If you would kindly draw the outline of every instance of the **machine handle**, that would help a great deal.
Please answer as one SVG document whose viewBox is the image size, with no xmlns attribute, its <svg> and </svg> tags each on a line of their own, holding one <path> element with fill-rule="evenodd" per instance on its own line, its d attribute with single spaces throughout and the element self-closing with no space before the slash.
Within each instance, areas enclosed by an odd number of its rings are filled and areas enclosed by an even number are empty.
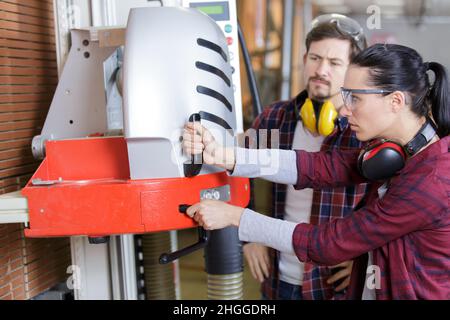
<svg viewBox="0 0 450 320">
<path fill-rule="evenodd" d="M 171 262 L 181 257 L 189 254 L 197 250 L 204 248 L 208 244 L 209 236 L 210 232 L 205 230 L 201 227 L 198 227 L 198 238 L 199 238 L 198 242 L 187 247 L 171 253 L 164 253 L 160 256 L 159 261 L 160 264 L 166 264 Z M 191 205 L 183 204 L 179 206 L 179 212 L 185 213 L 190 206 Z"/>
<path fill-rule="evenodd" d="M 198 229 L 199 235 L 199 240 L 198 242 L 180 250 L 170 253 L 165 253 L 160 256 L 159 261 L 160 264 L 166 264 L 191 253 L 195 251 L 203 248 L 207 245 L 208 237 L 208 232 L 203 229 L 204 228 L 199 227 Z"/>
<path fill-rule="evenodd" d="M 191 161 L 188 161 L 184 163 L 184 173 L 186 177 L 193 177 L 199 174 L 201 170 L 203 161 L 203 156 L 201 152 L 200 154 L 194 155 L 191 156 Z M 199 113 L 193 113 L 189 118 L 189 122 L 199 122 L 201 121 L 201 117 Z"/>
</svg>

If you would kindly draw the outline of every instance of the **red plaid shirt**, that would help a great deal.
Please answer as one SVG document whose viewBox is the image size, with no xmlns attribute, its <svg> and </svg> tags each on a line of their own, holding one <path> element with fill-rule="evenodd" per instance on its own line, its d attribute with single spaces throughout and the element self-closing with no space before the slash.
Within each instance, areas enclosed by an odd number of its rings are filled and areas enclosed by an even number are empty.
<svg viewBox="0 0 450 320">
<path fill-rule="evenodd" d="M 353 268 L 348 298 L 360 299 L 364 288 L 367 265 L 367 252 L 373 252 L 373 265 L 379 267 L 380 281 L 380 288 L 376 290 L 376 299 L 450 299 L 450 136 L 447 136 L 408 160 L 401 172 L 390 180 L 387 191 L 381 199 L 378 194 L 379 184 L 372 184 L 364 206 L 342 219 L 337 219 L 329 223 L 318 226 L 307 224 L 298 224 L 294 232 L 293 243 L 297 255 L 301 261 L 307 261 L 329 265 L 334 265 L 343 261 L 356 258 Z M 312 153 L 297 151 L 298 182 L 295 188 L 340 187 L 365 181 L 357 171 L 358 151 L 339 151 Z"/>
<path fill-rule="evenodd" d="M 319 189 L 314 188 L 310 222 L 314 224 L 323 224 L 338 218 L 342 218 L 350 214 L 366 192 L 366 183 L 356 186 Z M 296 126 L 299 119 L 299 110 L 307 97 L 306 90 L 292 100 L 278 102 L 266 108 L 254 121 L 252 128 L 257 129 L 279 129 L 279 146 L 272 146 L 291 151 Z M 307 262 L 305 268 L 302 289 L 303 298 L 307 300 L 337 299 L 344 297 L 344 292 L 338 294 L 334 292 L 333 287 L 327 284 L 326 280 L 331 276 L 330 268 Z M 350 130 L 346 123 L 346 119 L 340 119 L 334 133 L 325 139 L 320 150 L 332 150 L 338 148 L 344 150 L 360 150 L 361 144 Z M 262 285 L 262 291 L 268 299 L 278 299 L 278 271 L 279 253 L 271 249 L 271 268 L 270 275 Z M 272 216 L 279 219 L 283 219 L 285 213 L 286 185 L 280 184 L 272 184 Z M 268 140 L 270 143 L 270 130 Z"/>
</svg>

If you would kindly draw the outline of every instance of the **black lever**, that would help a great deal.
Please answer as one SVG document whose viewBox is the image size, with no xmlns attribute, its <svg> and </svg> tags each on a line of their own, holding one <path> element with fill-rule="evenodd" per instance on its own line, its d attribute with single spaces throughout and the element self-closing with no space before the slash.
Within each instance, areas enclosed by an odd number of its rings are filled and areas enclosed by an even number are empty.
<svg viewBox="0 0 450 320">
<path fill-rule="evenodd" d="M 189 254 L 197 250 L 204 248 L 208 244 L 209 236 L 210 232 L 205 230 L 201 227 L 198 227 L 198 238 L 199 238 L 198 242 L 187 247 L 171 253 L 165 253 L 160 256 L 159 261 L 160 264 L 166 264 L 171 262 L 181 257 Z M 179 206 L 179 212 L 185 213 L 190 206 L 191 205 L 183 204 Z"/>
<path fill-rule="evenodd" d="M 202 153 L 196 155 L 192 155 L 191 160 L 184 163 L 184 173 L 186 177 L 191 177 L 195 176 L 199 174 L 201 170 L 203 161 L 203 157 Z M 201 118 L 200 114 L 196 113 L 193 113 L 189 118 L 189 122 L 200 122 Z"/>
</svg>

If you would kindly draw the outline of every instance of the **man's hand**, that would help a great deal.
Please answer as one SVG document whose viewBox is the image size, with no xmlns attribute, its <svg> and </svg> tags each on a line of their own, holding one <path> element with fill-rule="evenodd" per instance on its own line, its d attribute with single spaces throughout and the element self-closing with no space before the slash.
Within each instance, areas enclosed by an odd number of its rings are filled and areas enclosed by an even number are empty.
<svg viewBox="0 0 450 320">
<path fill-rule="evenodd" d="M 344 279 L 340 284 L 339 286 L 335 288 L 336 293 L 345 289 L 349 286 L 351 273 L 352 271 L 353 261 L 347 261 L 333 267 L 329 267 L 332 269 L 339 268 L 339 271 L 338 271 L 327 280 L 327 284 L 331 285 L 337 282 L 342 279 Z"/>
<path fill-rule="evenodd" d="M 182 144 L 184 152 L 188 155 L 194 155 L 203 153 L 203 159 L 205 164 L 214 165 L 231 171 L 234 169 L 235 161 L 234 148 L 226 148 L 219 144 L 208 130 L 199 123 L 188 122 L 184 127 L 183 138 L 183 142 Z"/>
<path fill-rule="evenodd" d="M 263 282 L 265 278 L 269 277 L 269 269 L 270 265 L 269 258 L 268 248 L 260 244 L 256 243 L 248 243 L 243 246 L 243 252 L 249 266 L 252 275 L 255 279 L 261 283 Z"/>
</svg>

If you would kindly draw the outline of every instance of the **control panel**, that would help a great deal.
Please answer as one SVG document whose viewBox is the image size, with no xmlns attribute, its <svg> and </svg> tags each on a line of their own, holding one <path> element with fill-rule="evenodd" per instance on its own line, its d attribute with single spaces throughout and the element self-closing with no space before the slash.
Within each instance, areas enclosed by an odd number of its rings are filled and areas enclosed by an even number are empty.
<svg viewBox="0 0 450 320">
<path fill-rule="evenodd" d="M 212 200 L 219 200 L 227 202 L 230 201 L 231 196 L 231 192 L 230 185 L 227 185 L 223 186 L 214 188 L 201 190 L 200 195 L 200 199 L 203 200 L 207 199 Z"/>
</svg>

